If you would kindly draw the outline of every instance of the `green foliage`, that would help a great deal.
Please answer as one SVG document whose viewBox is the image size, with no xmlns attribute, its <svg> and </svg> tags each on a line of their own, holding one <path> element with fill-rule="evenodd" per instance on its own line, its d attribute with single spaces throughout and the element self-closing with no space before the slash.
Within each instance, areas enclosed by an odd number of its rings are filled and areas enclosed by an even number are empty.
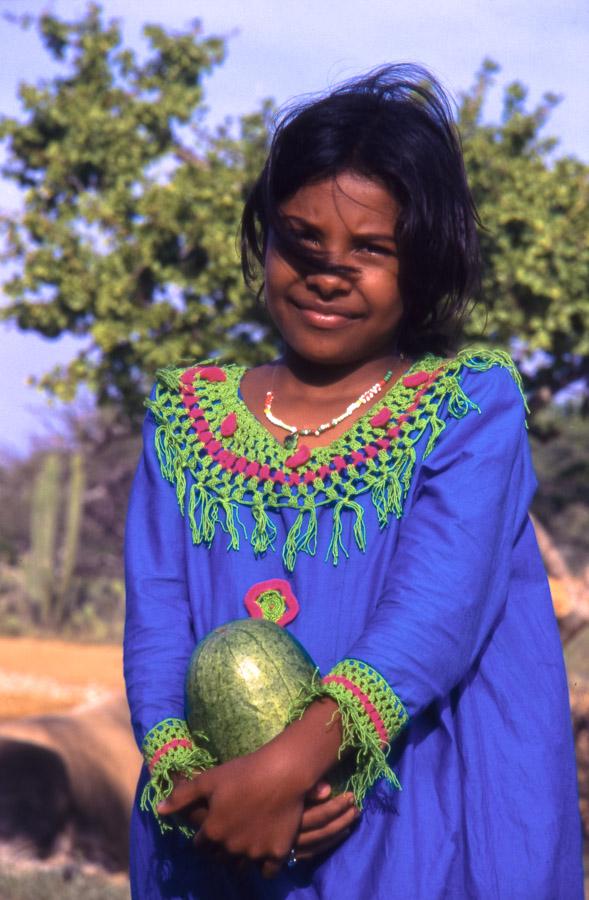
<svg viewBox="0 0 589 900">
<path fill-rule="evenodd" d="M 262 323 L 263 317 L 241 280 L 235 243 L 246 186 L 264 153 L 268 107 L 240 122 L 242 138 L 232 139 L 225 129 L 210 137 L 200 125 L 204 113 L 202 78 L 224 59 L 223 41 L 201 37 L 197 22 L 189 33 L 175 34 L 153 25 L 143 28 L 148 48 L 144 59 L 122 46 L 118 24 L 104 24 L 98 7 L 92 6 L 79 22 L 66 22 L 46 13 L 36 23 L 50 55 L 63 62 L 64 73 L 45 84 L 20 86 L 23 120 L 4 117 L 0 124 L 0 135 L 8 145 L 8 159 L 3 174 L 24 189 L 25 211 L 19 220 L 4 218 L 9 260 L 16 264 L 16 274 L 4 287 L 12 301 L 2 313 L 21 327 L 51 337 L 67 332 L 87 338 L 86 346 L 69 366 L 48 374 L 41 383 L 65 399 L 71 398 L 80 382 L 89 385 L 101 401 L 111 400 L 131 411 L 138 411 L 155 368 L 171 361 L 192 360 L 218 352 L 252 362 L 268 351 L 268 343 L 253 341 L 251 331 L 239 329 L 243 322 Z M 188 132 L 194 151 L 183 145 Z"/>
<path fill-rule="evenodd" d="M 532 388 L 532 406 L 549 401 L 553 394 L 576 379 L 589 375 L 589 166 L 571 157 L 552 159 L 556 141 L 541 138 L 540 132 L 558 98 L 548 93 L 534 110 L 526 111 L 526 89 L 516 81 L 505 92 L 500 124 L 484 124 L 483 111 L 498 66 L 485 62 L 472 89 L 461 98 L 459 119 L 469 177 L 484 228 L 481 235 L 484 265 L 483 296 L 489 306 L 479 308 L 469 324 L 469 334 L 479 336 L 484 327 L 490 341 L 507 345 L 515 338 L 531 353 L 540 349 L 551 356 L 550 363 L 528 377 L 528 386 Z"/>
<path fill-rule="evenodd" d="M 119 25 L 103 22 L 99 8 L 93 5 L 79 21 L 67 22 L 47 13 L 34 21 L 49 53 L 61 66 L 62 72 L 42 85 L 21 85 L 22 116 L 0 120 L 0 138 L 6 143 L 7 159 L 3 174 L 24 190 L 24 212 L 18 219 L 3 219 L 8 259 L 16 273 L 4 287 L 11 299 L 2 314 L 22 328 L 53 337 L 67 333 L 85 338 L 84 348 L 70 365 L 47 374 L 40 383 L 67 400 L 81 383 L 89 386 L 102 401 L 136 414 L 157 366 L 216 355 L 248 364 L 267 358 L 275 343 L 258 303 L 241 282 L 236 241 L 243 199 L 266 154 L 272 103 L 237 122 L 237 135 L 226 126 L 211 134 L 205 126 L 203 79 L 225 58 L 222 39 L 202 36 L 197 22 L 186 33 L 172 33 L 159 26 L 145 26 L 146 52 L 142 55 L 122 46 Z M 506 89 L 500 123 L 486 124 L 483 111 L 497 66 L 487 61 L 471 90 L 461 97 L 459 115 L 467 167 L 484 226 L 482 237 L 485 268 L 482 293 L 489 306 L 474 313 L 467 335 L 479 338 L 484 328 L 491 344 L 522 347 L 521 357 L 545 350 L 547 364 L 527 376 L 533 407 L 549 401 L 555 392 L 589 373 L 589 215 L 587 165 L 570 157 L 554 159 L 554 142 L 539 135 L 557 99 L 549 94 L 535 110 L 526 109 L 526 89 L 517 82 Z"/>
<path fill-rule="evenodd" d="M 532 440 L 532 448 L 534 464 L 540 485 L 532 510 L 551 535 L 564 554 L 568 564 L 576 574 L 582 575 L 589 563 L 589 420 L 573 412 L 559 411 L 553 407 L 542 411 L 537 415 L 536 432 Z"/>
</svg>

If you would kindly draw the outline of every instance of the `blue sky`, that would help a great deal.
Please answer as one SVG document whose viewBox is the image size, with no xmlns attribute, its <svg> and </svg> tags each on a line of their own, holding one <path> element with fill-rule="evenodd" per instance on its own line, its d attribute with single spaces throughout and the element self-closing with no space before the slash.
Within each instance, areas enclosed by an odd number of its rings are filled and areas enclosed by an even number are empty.
<svg viewBox="0 0 589 900">
<path fill-rule="evenodd" d="M 107 0 L 102 4 L 107 16 L 121 19 L 127 42 L 137 44 L 143 22 L 157 22 L 179 30 L 195 17 L 202 21 L 204 33 L 228 36 L 228 60 L 206 83 L 211 122 L 255 109 L 263 98 L 273 96 L 280 104 L 295 95 L 322 90 L 338 81 L 387 61 L 420 61 L 434 71 L 455 95 L 470 85 L 483 57 L 492 57 L 502 68 L 487 114 L 492 118 L 498 111 L 502 85 L 517 78 L 529 87 L 532 104 L 547 90 L 563 96 L 545 132 L 560 138 L 560 151 L 589 161 L 589 52 L 589 4 L 584 0 L 427 0 L 400 3 L 389 0 L 273 0 L 220 0 L 198 3 L 187 0 L 140 0 Z M 0 397 L 0 447 L 21 454 L 38 439 L 55 431 L 55 408 L 26 383 L 27 376 L 41 373 L 75 353 L 75 343 L 71 338 L 54 342 L 18 333 L 12 326 L 0 326 L 0 354 L 3 388 Z M 33 30 L 26 33 L 0 20 L 2 67 L 0 78 L 0 112 L 17 113 L 16 88 L 20 80 L 33 82 L 51 75 L 52 67 Z M 76 0 L 47 2 L 36 0 L 0 0 L 0 12 L 19 13 L 48 10 L 68 18 L 77 18 L 87 5 Z M 17 208 L 18 198 L 13 189 L 0 180 L 0 207 L 4 210 Z"/>
</svg>

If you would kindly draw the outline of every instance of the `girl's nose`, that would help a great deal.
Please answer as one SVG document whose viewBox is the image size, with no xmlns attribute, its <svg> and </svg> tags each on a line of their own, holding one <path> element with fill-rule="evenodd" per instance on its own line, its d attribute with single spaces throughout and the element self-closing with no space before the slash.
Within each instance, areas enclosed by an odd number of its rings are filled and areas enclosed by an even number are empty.
<svg viewBox="0 0 589 900">
<path fill-rule="evenodd" d="M 350 279 L 341 274 L 330 272 L 319 271 L 306 274 L 305 282 L 308 290 L 315 292 L 325 299 L 348 293 L 350 289 Z"/>
</svg>

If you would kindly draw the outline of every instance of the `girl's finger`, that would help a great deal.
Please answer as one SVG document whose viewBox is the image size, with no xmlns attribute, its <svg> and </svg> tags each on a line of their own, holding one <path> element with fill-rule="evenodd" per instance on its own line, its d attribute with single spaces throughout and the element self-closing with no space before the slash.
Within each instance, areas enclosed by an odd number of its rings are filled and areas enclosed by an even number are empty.
<svg viewBox="0 0 589 900">
<path fill-rule="evenodd" d="M 269 879 L 276 877 L 279 873 L 284 863 L 283 861 L 266 860 L 261 867 L 261 873 L 264 878 Z"/>
<path fill-rule="evenodd" d="M 182 782 L 176 785 L 171 795 L 156 806 L 159 814 L 163 815 L 168 815 L 199 803 L 204 804 L 210 795 L 210 789 L 206 780 L 200 776 L 191 781 Z"/>
<path fill-rule="evenodd" d="M 324 781 L 320 781 L 306 794 L 306 802 L 318 802 L 328 800 L 331 794 L 331 787 L 329 783 Z"/>
<path fill-rule="evenodd" d="M 306 850 L 323 841 L 335 838 L 343 831 L 349 829 L 359 817 L 360 813 L 356 808 L 349 809 L 340 816 L 320 828 L 299 833 L 296 844 L 296 850 Z"/>
<path fill-rule="evenodd" d="M 296 850 L 296 854 L 297 860 L 308 860 L 327 852 L 333 849 L 345 841 L 351 832 L 350 828 L 337 836 L 317 843 L 306 849 Z"/>
<path fill-rule="evenodd" d="M 192 827 L 195 829 L 199 829 L 205 820 L 208 813 L 208 808 L 203 805 L 201 805 L 194 808 L 188 809 L 182 818 Z"/>
<path fill-rule="evenodd" d="M 300 832 L 304 832 L 314 830 L 323 827 L 346 813 L 351 809 L 356 809 L 354 797 L 352 793 L 346 793 L 330 799 L 318 804 L 305 809 L 301 821 Z"/>
</svg>

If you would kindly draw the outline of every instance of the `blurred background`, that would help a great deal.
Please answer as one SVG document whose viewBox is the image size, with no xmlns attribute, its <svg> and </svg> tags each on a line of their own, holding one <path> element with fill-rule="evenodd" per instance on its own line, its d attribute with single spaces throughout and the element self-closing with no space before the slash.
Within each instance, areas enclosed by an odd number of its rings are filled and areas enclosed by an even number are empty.
<svg viewBox="0 0 589 900">
<path fill-rule="evenodd" d="M 297 95 L 317 92 L 387 61 L 421 62 L 433 71 L 453 94 L 470 181 L 483 223 L 484 276 L 481 299 L 468 324 L 467 339 L 509 349 L 523 371 L 530 410 L 530 436 L 540 485 L 532 514 L 548 572 L 568 666 L 584 827 L 589 832 L 589 138 L 587 63 L 589 9 L 584 0 L 545 0 L 390 3 L 317 0 L 198 3 L 115 0 L 101 4 L 0 0 L 0 250 L 0 353 L 3 390 L 0 395 L 0 894 L 1 898 L 126 898 L 126 831 L 139 760 L 131 738 L 122 690 L 120 642 L 124 599 L 121 551 L 127 494 L 139 450 L 143 401 L 158 366 L 216 356 L 251 364 L 271 358 L 276 344 L 259 305 L 241 282 L 237 248 L 238 224 L 244 197 L 264 158 L 276 110 Z"/>
</svg>

